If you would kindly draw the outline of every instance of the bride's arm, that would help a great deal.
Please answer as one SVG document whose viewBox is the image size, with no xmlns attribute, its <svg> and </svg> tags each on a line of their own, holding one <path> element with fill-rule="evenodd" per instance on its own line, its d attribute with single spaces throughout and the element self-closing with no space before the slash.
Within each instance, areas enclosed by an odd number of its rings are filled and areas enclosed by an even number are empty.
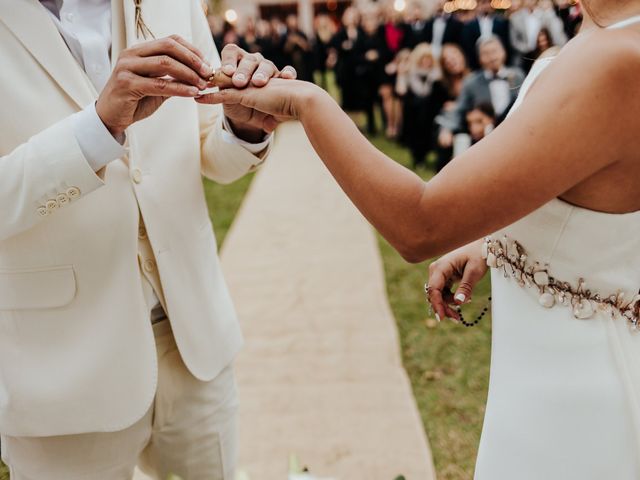
<svg viewBox="0 0 640 480">
<path fill-rule="evenodd" d="M 427 183 L 373 147 L 330 97 L 319 89 L 305 84 L 275 83 L 261 91 L 226 91 L 214 101 L 240 102 L 271 114 L 300 118 L 314 147 L 342 188 L 365 216 L 408 261 L 417 262 L 452 250 L 512 223 L 621 159 L 628 153 L 639 148 L 637 113 L 640 109 L 640 93 L 632 95 L 622 89 L 636 84 L 640 69 L 640 58 L 635 39 L 617 32 L 608 32 L 586 42 L 575 42 L 539 80 L 522 106 L 487 138 L 450 163 L 443 172 Z"/>
</svg>

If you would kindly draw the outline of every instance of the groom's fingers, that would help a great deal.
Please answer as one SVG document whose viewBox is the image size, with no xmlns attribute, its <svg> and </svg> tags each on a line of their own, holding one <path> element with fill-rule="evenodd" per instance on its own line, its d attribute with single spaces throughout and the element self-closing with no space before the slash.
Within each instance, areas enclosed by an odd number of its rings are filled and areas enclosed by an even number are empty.
<svg viewBox="0 0 640 480">
<path fill-rule="evenodd" d="M 270 79 L 278 76 L 280 72 L 279 71 L 274 63 L 265 59 L 261 61 L 252 77 L 251 82 L 254 86 L 259 87 L 263 87 L 268 83 Z"/>
<path fill-rule="evenodd" d="M 225 74 L 229 76 L 233 76 L 237 69 L 238 64 L 243 52 L 241 48 L 234 44 L 230 44 L 225 46 L 221 53 L 222 70 Z"/>
<path fill-rule="evenodd" d="M 291 80 L 293 80 L 297 79 L 297 72 L 295 68 L 291 66 L 285 66 L 278 76 L 280 78 Z"/>
</svg>

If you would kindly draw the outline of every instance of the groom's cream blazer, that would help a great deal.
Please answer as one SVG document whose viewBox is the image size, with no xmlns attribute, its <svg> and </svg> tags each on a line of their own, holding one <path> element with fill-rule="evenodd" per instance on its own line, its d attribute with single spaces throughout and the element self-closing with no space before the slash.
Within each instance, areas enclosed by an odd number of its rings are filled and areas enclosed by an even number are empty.
<svg viewBox="0 0 640 480">
<path fill-rule="evenodd" d="M 201 182 L 201 173 L 219 182 L 230 182 L 245 174 L 260 160 L 237 144 L 227 143 L 222 134 L 220 107 L 200 106 L 190 99 L 169 99 L 155 115 L 127 129 L 128 155 L 113 162 L 98 176 L 91 170 L 76 140 L 68 117 L 96 100 L 97 93 L 67 47 L 45 9 L 35 0 L 0 0 L 0 434 L 17 436 L 42 436 L 122 430 L 141 418 L 151 405 L 156 389 L 157 371 L 155 346 L 138 263 L 138 225 L 141 212 L 153 249 L 175 338 L 188 369 L 201 381 L 211 380 L 231 362 L 243 342 L 234 310 L 222 273 Z M 196 44 L 210 59 L 218 58 L 199 0 L 144 0 L 143 18 L 157 39 L 175 33 Z M 113 0 L 113 60 L 123 48 L 136 42 L 134 0 Z"/>
</svg>

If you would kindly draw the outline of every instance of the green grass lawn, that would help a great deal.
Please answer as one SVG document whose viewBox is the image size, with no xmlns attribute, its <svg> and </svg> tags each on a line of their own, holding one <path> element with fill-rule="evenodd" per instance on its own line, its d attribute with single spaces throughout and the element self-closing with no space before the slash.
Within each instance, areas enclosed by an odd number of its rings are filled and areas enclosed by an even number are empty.
<svg viewBox="0 0 640 480">
<path fill-rule="evenodd" d="M 476 328 L 466 328 L 445 320 L 438 326 L 429 314 L 424 297 L 423 286 L 428 277 L 427 272 L 428 264 L 418 265 L 407 264 L 380 235 L 379 242 L 385 266 L 388 296 L 399 328 L 404 365 L 412 382 L 413 389 L 433 453 L 438 479 L 443 480 L 461 480 L 472 479 L 487 395 L 490 353 L 490 318 L 486 317 Z M 379 148 L 404 166 L 411 165 L 409 153 L 398 145 L 383 138 L 377 137 L 371 140 Z M 490 289 L 488 277 L 478 287 L 471 304 L 462 311 L 468 319 L 473 317 L 484 308 Z M 434 175 L 431 170 L 422 169 L 417 172 L 425 180 Z"/>
</svg>

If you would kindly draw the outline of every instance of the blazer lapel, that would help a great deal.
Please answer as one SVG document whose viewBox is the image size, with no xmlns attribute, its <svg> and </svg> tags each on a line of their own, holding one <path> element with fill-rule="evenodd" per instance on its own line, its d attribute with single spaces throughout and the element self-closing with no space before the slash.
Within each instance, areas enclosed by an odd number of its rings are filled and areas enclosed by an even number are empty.
<svg viewBox="0 0 640 480">
<path fill-rule="evenodd" d="M 74 58 L 50 17 L 48 11 L 36 0 L 0 0 L 0 19 L 14 34 L 31 54 L 78 106 L 82 108 L 95 100 L 95 94 L 81 67 Z"/>
<path fill-rule="evenodd" d="M 123 0 L 111 0 L 112 20 L 112 33 L 111 56 L 111 61 L 112 67 L 115 65 L 121 52 L 127 47 L 124 8 Z"/>
</svg>

